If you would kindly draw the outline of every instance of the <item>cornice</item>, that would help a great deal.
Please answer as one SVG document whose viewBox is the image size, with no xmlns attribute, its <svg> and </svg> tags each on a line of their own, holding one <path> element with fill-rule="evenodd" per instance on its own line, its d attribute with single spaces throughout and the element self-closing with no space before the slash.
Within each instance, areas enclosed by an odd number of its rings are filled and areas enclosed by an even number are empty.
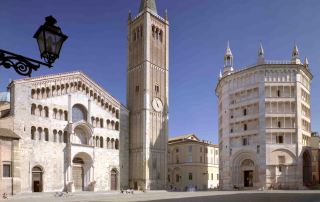
<svg viewBox="0 0 320 202">
<path fill-rule="evenodd" d="M 268 69 L 269 68 L 282 68 L 285 66 L 289 68 L 287 69 L 282 69 L 285 70 L 291 70 L 291 67 L 292 69 L 294 65 L 294 70 L 301 70 L 305 72 L 310 78 L 311 81 L 313 78 L 313 76 L 309 68 L 307 68 L 302 64 L 257 64 L 247 68 L 241 69 L 230 74 L 222 77 L 218 82 L 215 88 L 215 93 L 217 94 L 218 87 L 219 87 L 221 82 L 227 79 L 227 78 L 234 77 L 245 72 L 253 70 L 262 70 L 264 71 Z"/>
</svg>

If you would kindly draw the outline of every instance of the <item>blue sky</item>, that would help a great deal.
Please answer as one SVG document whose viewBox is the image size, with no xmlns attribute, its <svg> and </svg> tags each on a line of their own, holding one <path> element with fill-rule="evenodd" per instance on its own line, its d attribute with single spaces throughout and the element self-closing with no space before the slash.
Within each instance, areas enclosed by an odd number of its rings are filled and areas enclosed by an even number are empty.
<svg viewBox="0 0 320 202">
<path fill-rule="evenodd" d="M 223 56 L 225 51 L 227 40 L 229 40 L 233 51 L 236 69 L 255 63 L 259 41 L 263 42 L 266 58 L 270 60 L 289 60 L 295 40 L 299 47 L 301 58 L 308 57 L 314 78 L 312 85 L 312 130 L 320 131 L 319 118 L 320 98 L 319 93 L 320 57 L 320 0 L 303 1 L 299 0 L 227 0 L 223 1 L 213 0 L 157 0 L 158 13 L 162 15 L 167 7 L 170 24 L 170 136 L 188 133 L 196 133 L 200 138 L 217 142 L 217 102 L 214 90 L 220 70 L 223 66 Z M 82 70 L 123 103 L 126 104 L 126 57 L 127 43 L 126 39 L 128 10 L 132 11 L 133 15 L 137 15 L 140 0 L 79 0 L 75 1 L 57 0 L 0 0 L 0 48 L 25 55 L 39 60 L 38 48 L 35 41 L 32 37 L 39 25 L 43 23 L 45 16 L 52 15 L 56 17 L 59 25 L 69 37 L 62 50 L 60 59 L 54 64 L 54 68 L 50 69 L 43 67 L 32 76 L 77 70 Z M 21 78 L 13 71 L 0 68 L 0 91 L 4 91 L 9 79 Z"/>
</svg>

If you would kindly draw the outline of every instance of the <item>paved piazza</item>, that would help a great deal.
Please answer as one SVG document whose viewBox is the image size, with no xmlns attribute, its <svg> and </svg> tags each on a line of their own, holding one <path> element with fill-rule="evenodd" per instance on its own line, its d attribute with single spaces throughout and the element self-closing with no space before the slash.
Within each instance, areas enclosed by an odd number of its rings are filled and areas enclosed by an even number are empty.
<svg viewBox="0 0 320 202">
<path fill-rule="evenodd" d="M 67 197 L 55 197 L 53 193 L 22 194 L 11 197 L 6 201 L 29 202 L 38 202 L 65 201 L 76 202 L 80 201 L 97 202 L 103 201 L 108 202 L 135 202 L 139 201 L 170 202 L 193 202 L 197 201 L 201 202 L 212 201 L 227 201 L 225 202 L 244 201 L 249 202 L 253 201 L 262 202 L 267 201 L 277 202 L 275 201 L 288 202 L 302 201 L 307 202 L 320 202 L 320 191 L 222 191 L 200 192 L 176 192 L 154 191 L 144 193 L 136 192 L 132 195 L 126 194 L 121 194 L 117 192 L 103 192 L 95 193 L 89 192 L 73 193 Z"/>
</svg>

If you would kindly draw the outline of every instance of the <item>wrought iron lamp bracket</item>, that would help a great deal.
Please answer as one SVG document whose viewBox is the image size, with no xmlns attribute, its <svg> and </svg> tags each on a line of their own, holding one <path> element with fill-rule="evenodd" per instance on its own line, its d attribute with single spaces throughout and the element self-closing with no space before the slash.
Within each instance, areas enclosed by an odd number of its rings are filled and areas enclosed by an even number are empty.
<svg viewBox="0 0 320 202">
<path fill-rule="evenodd" d="M 12 67 L 18 74 L 23 76 L 27 76 L 31 77 L 32 71 L 37 71 L 40 66 L 43 65 L 48 67 L 50 68 L 53 66 L 50 64 L 46 63 L 29 58 L 13 53 L 3 50 L 0 49 L 0 66 L 2 66 L 7 69 L 11 68 Z"/>
</svg>

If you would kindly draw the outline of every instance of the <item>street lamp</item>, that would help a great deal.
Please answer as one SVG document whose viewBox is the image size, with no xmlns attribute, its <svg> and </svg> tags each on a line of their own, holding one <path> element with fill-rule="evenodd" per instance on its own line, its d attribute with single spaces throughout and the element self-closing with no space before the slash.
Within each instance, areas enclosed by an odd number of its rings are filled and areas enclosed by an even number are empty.
<svg viewBox="0 0 320 202">
<path fill-rule="evenodd" d="M 56 59 L 59 58 L 60 51 L 64 42 L 68 37 L 64 35 L 59 27 L 55 25 L 57 22 L 55 18 L 51 16 L 45 18 L 46 22 L 43 25 L 42 24 L 34 35 L 34 37 L 37 41 L 39 48 L 41 57 L 45 62 L 38 61 L 30 58 L 3 50 L 0 49 L 0 65 L 7 69 L 12 68 L 19 74 L 23 76 L 27 76 L 31 77 L 32 71 L 37 71 L 40 66 L 43 65 L 51 68 Z"/>
</svg>

